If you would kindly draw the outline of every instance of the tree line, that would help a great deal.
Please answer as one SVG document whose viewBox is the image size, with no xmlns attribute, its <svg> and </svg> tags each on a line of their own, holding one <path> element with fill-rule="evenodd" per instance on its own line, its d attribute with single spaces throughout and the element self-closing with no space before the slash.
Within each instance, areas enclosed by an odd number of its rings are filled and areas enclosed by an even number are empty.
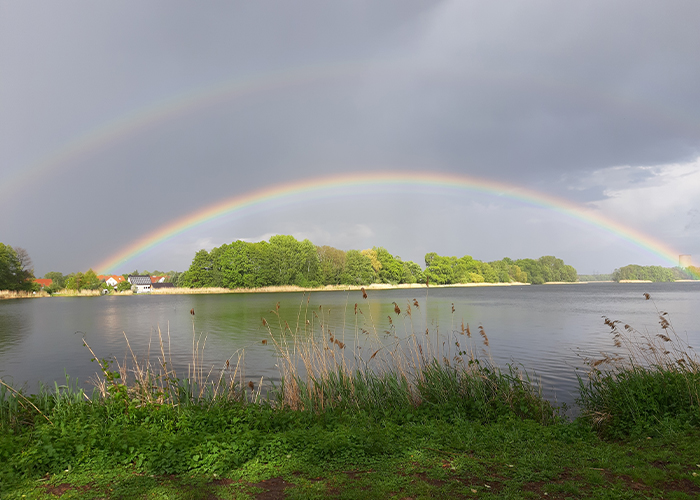
<svg viewBox="0 0 700 500">
<path fill-rule="evenodd" d="M 291 235 L 276 235 L 265 241 L 252 243 L 239 240 L 207 251 L 203 249 L 196 253 L 188 270 L 178 277 L 176 285 L 180 287 L 199 288 L 203 287 L 246 288 L 293 285 L 304 287 L 315 287 L 329 285 L 368 285 L 374 283 L 399 284 L 428 282 L 435 284 L 518 282 L 538 284 L 554 281 L 577 281 L 577 271 L 554 256 L 515 260 L 508 258 L 488 263 L 477 260 L 468 255 L 458 258 L 429 253 L 425 257 L 425 269 L 415 262 L 405 261 L 382 247 L 360 250 L 342 250 L 328 246 L 317 246 L 308 240 L 299 241 Z"/>
<path fill-rule="evenodd" d="M 671 282 L 681 279 L 697 279 L 700 274 L 700 268 L 691 266 L 686 269 L 678 267 L 667 268 L 660 266 L 642 266 L 633 264 L 614 270 L 612 276 L 612 280 L 618 282 L 622 280 L 646 280 L 654 282 Z"/>
</svg>

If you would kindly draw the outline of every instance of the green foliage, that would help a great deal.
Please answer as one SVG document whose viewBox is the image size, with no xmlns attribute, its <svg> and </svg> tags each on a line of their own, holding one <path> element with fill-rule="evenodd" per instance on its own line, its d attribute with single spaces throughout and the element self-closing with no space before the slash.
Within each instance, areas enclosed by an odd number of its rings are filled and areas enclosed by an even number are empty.
<svg viewBox="0 0 700 500">
<path fill-rule="evenodd" d="M 44 279 L 52 279 L 52 286 L 56 286 L 57 289 L 61 289 L 65 287 L 66 277 L 62 273 L 53 271 L 54 272 L 49 272 L 44 275 Z"/>
<path fill-rule="evenodd" d="M 381 283 L 385 283 L 398 284 L 403 282 L 404 274 L 404 265 L 400 258 L 396 258 L 389 253 L 384 247 L 374 247 L 372 250 L 379 264 L 378 278 Z"/>
<path fill-rule="evenodd" d="M 563 261 L 551 257 L 543 257 L 537 261 L 530 259 L 526 259 L 515 262 L 508 258 L 488 263 L 476 260 L 467 255 L 460 258 L 454 257 L 444 257 L 432 252 L 425 255 L 426 268 L 425 275 L 431 282 L 436 284 L 518 282 L 544 283 L 546 281 L 568 281 L 575 280 L 576 274 L 573 267 L 563 265 Z M 549 271 L 549 267 L 554 267 L 556 272 Z M 556 278 L 558 279 L 544 279 L 544 277 Z M 535 276 L 532 282 L 529 276 Z"/>
<path fill-rule="evenodd" d="M 0 290 L 21 291 L 31 291 L 34 277 L 31 267 L 31 260 L 25 250 L 21 248 L 16 248 L 0 243 Z"/>
<path fill-rule="evenodd" d="M 270 238 L 267 263 L 271 273 L 271 285 L 288 285 L 311 286 L 315 281 L 318 268 L 318 254 L 315 246 L 308 240 L 300 242 L 290 235 L 278 235 Z"/>
<path fill-rule="evenodd" d="M 78 291 L 81 290 L 95 290 L 100 288 L 102 284 L 93 270 L 91 269 L 84 273 L 80 272 L 71 274 L 66 277 L 65 285 L 65 289 Z"/>
<path fill-rule="evenodd" d="M 564 264 L 562 260 L 547 256 L 537 260 L 527 259 L 515 262 L 508 258 L 488 263 L 477 260 L 467 255 L 460 258 L 440 256 L 433 252 L 425 255 L 426 270 L 422 270 L 420 265 L 393 255 L 384 247 L 374 247 L 370 249 L 344 251 L 328 246 L 315 247 L 309 240 L 299 241 L 289 235 L 278 235 L 270 238 L 269 242 L 248 243 L 240 240 L 214 248 L 209 252 L 201 250 L 196 254 L 189 269 L 173 280 L 179 287 L 195 287 L 254 288 L 262 287 L 294 285 L 305 287 L 343 284 L 348 285 L 423 283 L 427 280 L 435 284 L 518 282 L 543 283 L 547 281 L 577 281 L 576 269 Z"/>
<path fill-rule="evenodd" d="M 203 249 L 197 252 L 189 269 L 184 272 L 178 283 L 179 286 L 191 288 L 213 287 L 217 286 L 215 279 L 214 263 L 211 254 Z"/>
<path fill-rule="evenodd" d="M 651 266 L 630 265 L 614 270 L 612 276 L 612 280 L 618 282 L 622 280 L 648 280 L 654 282 L 671 282 L 677 279 L 693 279 L 693 275 L 678 268 L 665 268 L 661 266 Z"/>
<path fill-rule="evenodd" d="M 116 289 L 119 292 L 128 291 L 132 289 L 132 286 L 130 282 L 126 280 L 125 280 L 118 283 Z"/>
<path fill-rule="evenodd" d="M 403 274 L 402 283 L 424 283 L 426 279 L 423 271 L 419 265 L 411 261 L 404 261 L 403 264 Z"/>
<path fill-rule="evenodd" d="M 574 282 L 578 281 L 578 276 L 576 270 L 571 266 L 565 264 L 562 260 L 552 256 L 543 256 L 536 260 L 532 259 L 521 259 L 514 262 L 527 276 L 527 281 L 533 284 L 542 284 L 546 282 Z"/>
<path fill-rule="evenodd" d="M 581 407 L 585 418 L 598 428 L 603 435 L 613 438 L 655 436 L 670 429 L 683 430 L 700 426 L 700 402 L 698 398 L 700 391 L 700 374 L 688 371 L 644 367 L 633 365 L 628 368 L 598 371 L 586 380 L 579 376 L 580 394 L 577 402 Z"/>
<path fill-rule="evenodd" d="M 318 263 L 318 281 L 323 284 L 329 284 L 333 285 L 342 283 L 342 277 L 346 264 L 346 252 L 329 246 L 321 246 L 317 247 Z"/>
<path fill-rule="evenodd" d="M 597 281 L 612 281 L 612 274 L 600 274 L 588 275 L 584 275 L 578 274 L 578 280 L 586 282 Z"/>
<path fill-rule="evenodd" d="M 366 255 L 357 250 L 349 250 L 346 254 L 346 266 L 341 278 L 342 284 L 355 285 L 367 285 L 376 281 L 376 273 L 372 265 L 371 259 Z"/>
</svg>

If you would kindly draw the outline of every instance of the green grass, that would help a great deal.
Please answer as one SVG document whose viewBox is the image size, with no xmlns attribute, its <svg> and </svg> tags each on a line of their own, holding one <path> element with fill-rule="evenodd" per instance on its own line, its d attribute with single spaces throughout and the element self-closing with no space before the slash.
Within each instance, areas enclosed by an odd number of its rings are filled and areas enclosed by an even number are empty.
<svg viewBox="0 0 700 500">
<path fill-rule="evenodd" d="M 52 414 L 54 425 L 38 420 L 30 432 L 3 432 L 0 438 L 0 495 L 5 498 L 56 498 L 52 492 L 63 492 L 63 498 L 255 498 L 255 493 L 286 483 L 286 498 L 539 498 L 546 492 L 553 498 L 695 498 L 699 493 L 700 453 L 697 430 L 654 438 L 619 441 L 603 441 L 591 428 L 579 423 L 556 423 L 546 426 L 528 419 L 506 418 L 485 425 L 454 415 L 443 417 L 425 408 L 381 420 L 360 412 L 329 411 L 319 415 L 308 412 L 284 411 L 240 403 L 207 408 L 191 406 L 183 410 L 149 406 L 127 415 L 118 408 L 96 408 L 81 403 Z"/>
</svg>

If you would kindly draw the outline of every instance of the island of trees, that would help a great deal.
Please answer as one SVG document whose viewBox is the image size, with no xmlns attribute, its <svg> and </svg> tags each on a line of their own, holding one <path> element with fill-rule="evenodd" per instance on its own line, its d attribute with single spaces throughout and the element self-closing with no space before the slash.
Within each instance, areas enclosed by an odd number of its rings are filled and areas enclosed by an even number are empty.
<svg viewBox="0 0 700 500">
<path fill-rule="evenodd" d="M 628 265 L 618 269 L 615 269 L 611 277 L 612 280 L 618 282 L 626 280 L 645 280 L 655 282 L 672 282 L 678 280 L 696 280 L 700 274 L 700 268 L 691 266 L 684 268 L 679 267 L 667 268 L 660 266 L 650 266 Z"/>
<path fill-rule="evenodd" d="M 290 235 L 276 235 L 265 241 L 251 243 L 240 240 L 214 248 L 210 251 L 202 250 L 196 253 L 189 269 L 177 279 L 177 286 L 195 288 L 205 287 L 242 288 L 294 285 L 302 287 L 315 287 L 329 285 L 368 285 L 374 283 L 398 284 L 429 283 L 441 285 L 468 283 L 501 283 L 518 282 L 538 284 L 552 281 L 573 282 L 578 280 L 576 270 L 556 257 L 546 256 L 535 259 L 513 260 L 509 258 L 491 262 L 482 262 L 467 255 L 462 257 L 442 256 L 432 252 L 425 255 L 425 269 L 415 262 L 403 260 L 382 247 L 374 247 L 370 249 L 345 251 L 329 246 L 317 246 L 308 240 L 299 241 Z"/>
</svg>

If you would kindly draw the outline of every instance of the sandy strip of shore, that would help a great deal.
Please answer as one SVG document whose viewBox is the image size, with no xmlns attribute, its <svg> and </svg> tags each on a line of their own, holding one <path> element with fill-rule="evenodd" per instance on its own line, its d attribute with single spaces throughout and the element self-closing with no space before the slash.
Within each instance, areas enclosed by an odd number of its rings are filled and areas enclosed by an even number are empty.
<svg viewBox="0 0 700 500">
<path fill-rule="evenodd" d="M 373 284 L 365 286 L 345 285 L 331 285 L 315 288 L 305 288 L 294 286 L 281 286 L 254 288 L 250 289 L 246 288 L 229 289 L 223 288 L 169 288 L 152 291 L 151 295 L 186 294 L 210 294 L 233 293 L 273 293 L 292 292 L 347 291 L 358 291 L 363 288 L 368 291 L 375 290 L 412 289 L 425 289 L 427 285 L 415 283 L 413 284 Z M 514 282 L 512 283 L 472 283 L 441 285 L 436 285 L 430 284 L 428 288 L 472 287 L 515 286 L 529 286 L 529 283 L 524 283 Z"/>
</svg>

